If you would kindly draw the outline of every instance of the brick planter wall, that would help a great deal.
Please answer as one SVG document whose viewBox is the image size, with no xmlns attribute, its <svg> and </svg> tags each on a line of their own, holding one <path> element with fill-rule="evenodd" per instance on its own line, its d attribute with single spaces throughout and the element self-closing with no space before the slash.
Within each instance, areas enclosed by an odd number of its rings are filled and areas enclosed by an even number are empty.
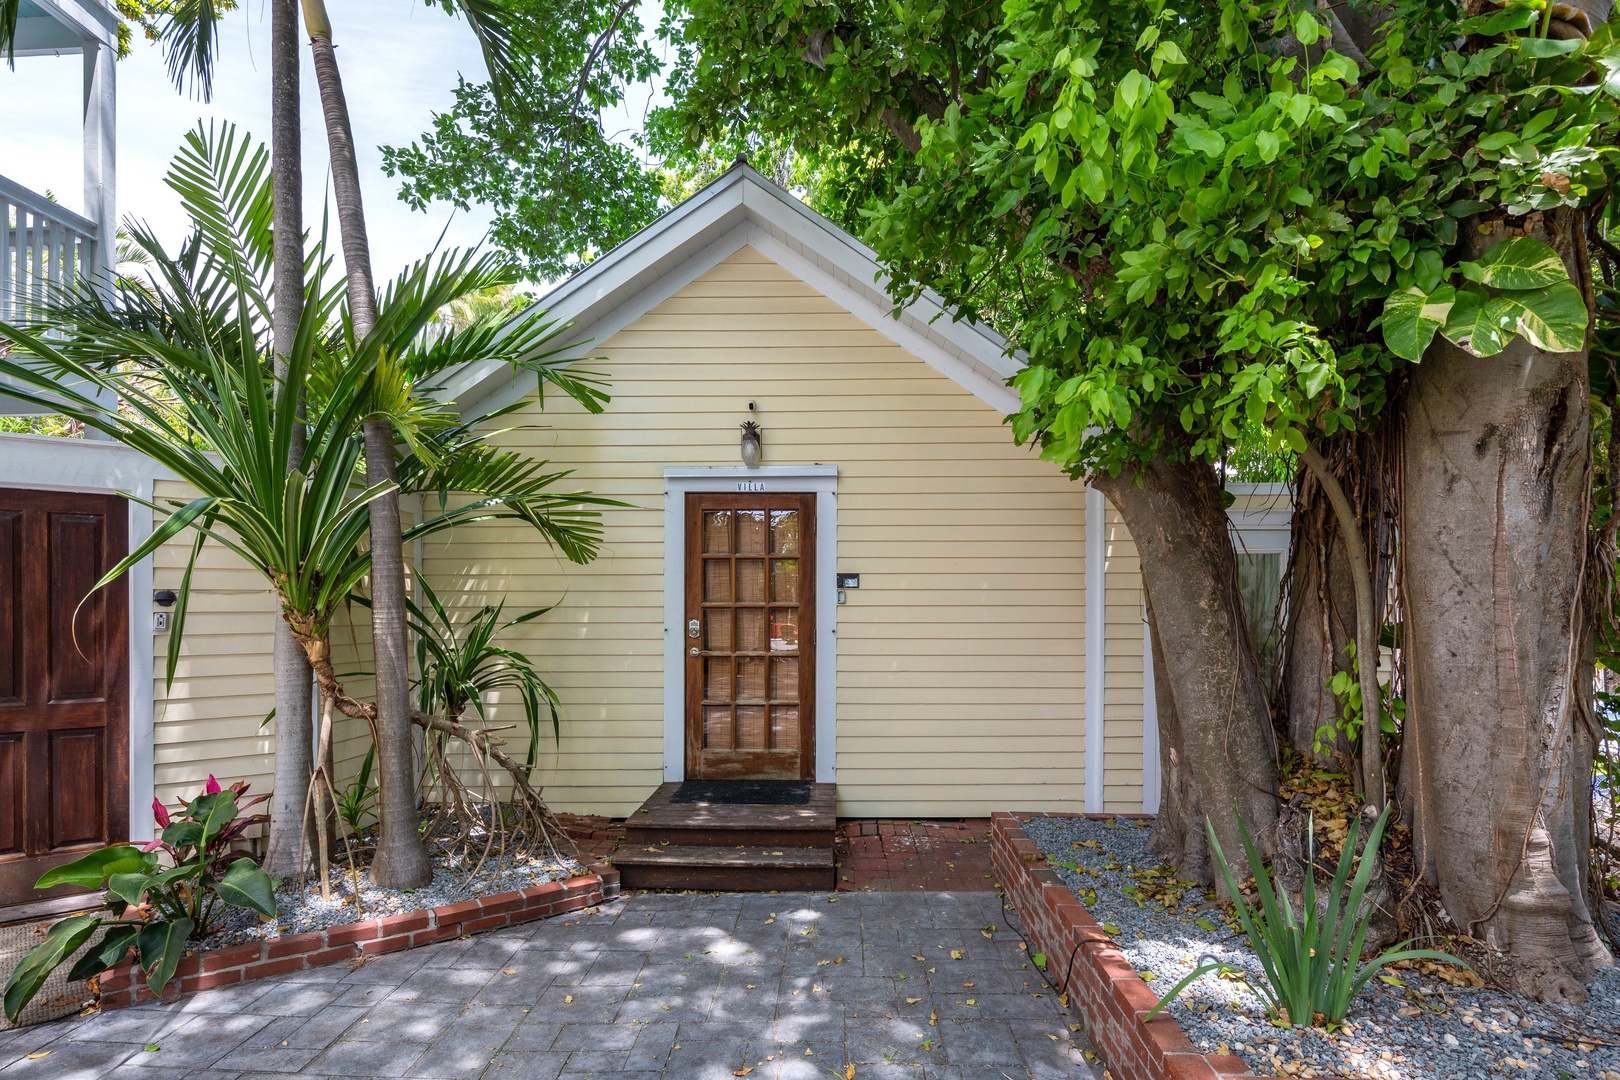
<svg viewBox="0 0 1620 1080">
<path fill-rule="evenodd" d="M 1211 1080 L 1254 1075 L 1238 1056 L 1200 1054 L 1166 1010 L 1145 1025 L 1140 1018 L 1159 1001 L 1156 995 L 1068 887 L 1047 866 L 1045 858 L 1022 829 L 1018 816 L 999 812 L 992 817 L 991 857 L 993 868 L 1008 900 L 1018 913 L 1034 949 L 1046 954 L 1048 970 L 1080 1013 L 1089 1034 L 1117 1080 Z"/>
<path fill-rule="evenodd" d="M 619 894 L 619 872 L 606 864 L 595 864 L 588 875 L 444 906 L 353 922 L 316 931 L 186 955 L 165 988 L 165 998 L 403 949 L 527 922 L 592 906 Z M 133 962 L 127 960 L 99 977 L 99 1006 L 104 1010 L 156 999 Z"/>
</svg>

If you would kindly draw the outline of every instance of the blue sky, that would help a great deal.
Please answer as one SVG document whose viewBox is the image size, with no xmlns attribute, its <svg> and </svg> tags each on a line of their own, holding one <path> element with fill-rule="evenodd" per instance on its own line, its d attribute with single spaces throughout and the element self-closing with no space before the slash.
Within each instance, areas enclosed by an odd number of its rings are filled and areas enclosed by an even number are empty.
<svg viewBox="0 0 1620 1080">
<path fill-rule="evenodd" d="M 398 183 L 381 172 L 380 144 L 406 144 L 428 128 L 432 111 L 450 108 L 458 73 L 481 82 L 485 70 L 474 39 L 464 24 L 415 0 L 346 0 L 329 5 L 359 156 L 375 272 L 382 281 L 431 249 L 449 223 L 445 243 L 470 246 L 483 238 L 490 216 L 476 207 L 468 214 L 443 203 L 416 213 L 397 199 Z M 184 133 L 201 119 L 230 120 L 267 142 L 269 133 L 268 12 L 262 0 L 246 0 L 224 19 L 213 100 L 207 105 L 177 93 L 168 80 L 158 48 L 138 37 L 130 57 L 118 64 L 118 202 L 120 215 L 145 219 L 169 242 L 181 238 L 186 223 L 177 199 L 162 181 L 168 162 Z M 0 174 L 37 191 L 51 190 L 64 205 L 81 210 L 80 57 L 18 58 L 15 72 L 0 68 Z M 303 144 L 307 223 L 318 226 L 321 200 L 327 189 L 325 135 L 307 49 L 303 52 Z"/>
</svg>

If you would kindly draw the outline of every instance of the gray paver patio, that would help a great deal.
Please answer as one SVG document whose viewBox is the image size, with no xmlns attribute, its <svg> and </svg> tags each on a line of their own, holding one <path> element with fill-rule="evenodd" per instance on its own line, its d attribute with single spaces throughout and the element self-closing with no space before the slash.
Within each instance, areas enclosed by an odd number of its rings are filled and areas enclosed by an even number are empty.
<svg viewBox="0 0 1620 1080">
<path fill-rule="evenodd" d="M 1035 1080 L 1101 1077 L 1101 1068 L 1086 1061 L 1073 1021 L 1019 947 L 994 893 L 635 895 L 591 911 L 471 938 L 194 995 L 169 1005 L 147 1005 L 0 1034 L 0 1079 L 9 1080 L 290 1080 L 291 1076 L 444 1080 L 598 1080 L 609 1077 L 725 1080 L 746 1069 L 749 1080 L 826 1080 L 853 1065 L 860 1080 Z"/>
</svg>

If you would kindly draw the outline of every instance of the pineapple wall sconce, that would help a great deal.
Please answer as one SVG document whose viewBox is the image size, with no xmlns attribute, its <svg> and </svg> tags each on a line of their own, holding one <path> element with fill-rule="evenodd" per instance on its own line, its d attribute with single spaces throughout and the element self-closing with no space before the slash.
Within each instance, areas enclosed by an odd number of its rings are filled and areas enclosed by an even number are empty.
<svg viewBox="0 0 1620 1080">
<path fill-rule="evenodd" d="M 762 462 L 762 444 L 761 440 L 762 432 L 760 427 L 755 421 L 746 421 L 741 426 L 740 454 L 743 464 L 748 467 L 756 467 Z"/>
</svg>

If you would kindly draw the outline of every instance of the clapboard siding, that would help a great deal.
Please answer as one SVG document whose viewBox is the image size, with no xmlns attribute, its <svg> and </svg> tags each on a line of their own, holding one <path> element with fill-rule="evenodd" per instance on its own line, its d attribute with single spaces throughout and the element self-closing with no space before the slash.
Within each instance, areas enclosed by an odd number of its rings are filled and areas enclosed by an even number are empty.
<svg viewBox="0 0 1620 1080">
<path fill-rule="evenodd" d="M 745 247 L 593 350 L 602 358 L 585 366 L 609 376 L 613 399 L 604 415 L 592 416 L 555 394 L 513 419 L 532 426 L 502 436 L 510 444 L 576 473 L 565 482 L 634 504 L 606 511 L 603 556 L 587 567 L 568 567 L 527 530 L 476 523 L 426 541 L 424 571 L 441 593 L 451 590 L 466 605 L 505 595 L 510 612 L 558 602 L 558 608 L 514 637 L 542 664 L 565 702 L 561 746 L 543 739 L 540 778 L 554 807 L 567 810 L 626 814 L 661 781 L 663 678 L 663 471 L 666 466 L 737 464 L 737 427 L 755 400 L 768 463 L 838 465 L 839 569 L 862 573 L 862 586 L 837 613 L 839 813 L 850 815 L 984 814 L 999 808 L 1082 809 L 1084 759 L 1084 489 L 1013 441 L 995 411 L 753 249 Z M 503 702 L 499 722 L 515 719 Z"/>
<path fill-rule="evenodd" d="M 274 705 L 272 634 L 279 607 L 263 578 L 223 545 L 207 543 L 192 579 L 189 607 L 172 688 L 165 689 L 169 633 L 154 633 L 154 779 L 156 796 L 168 804 L 197 795 L 211 772 L 225 783 L 248 780 L 259 794 L 271 789 L 274 724 L 262 724 Z M 153 556 L 153 588 L 179 590 L 194 535 L 187 529 L 162 546 Z M 157 481 L 154 502 L 188 498 L 187 486 L 173 481 Z"/>
</svg>

